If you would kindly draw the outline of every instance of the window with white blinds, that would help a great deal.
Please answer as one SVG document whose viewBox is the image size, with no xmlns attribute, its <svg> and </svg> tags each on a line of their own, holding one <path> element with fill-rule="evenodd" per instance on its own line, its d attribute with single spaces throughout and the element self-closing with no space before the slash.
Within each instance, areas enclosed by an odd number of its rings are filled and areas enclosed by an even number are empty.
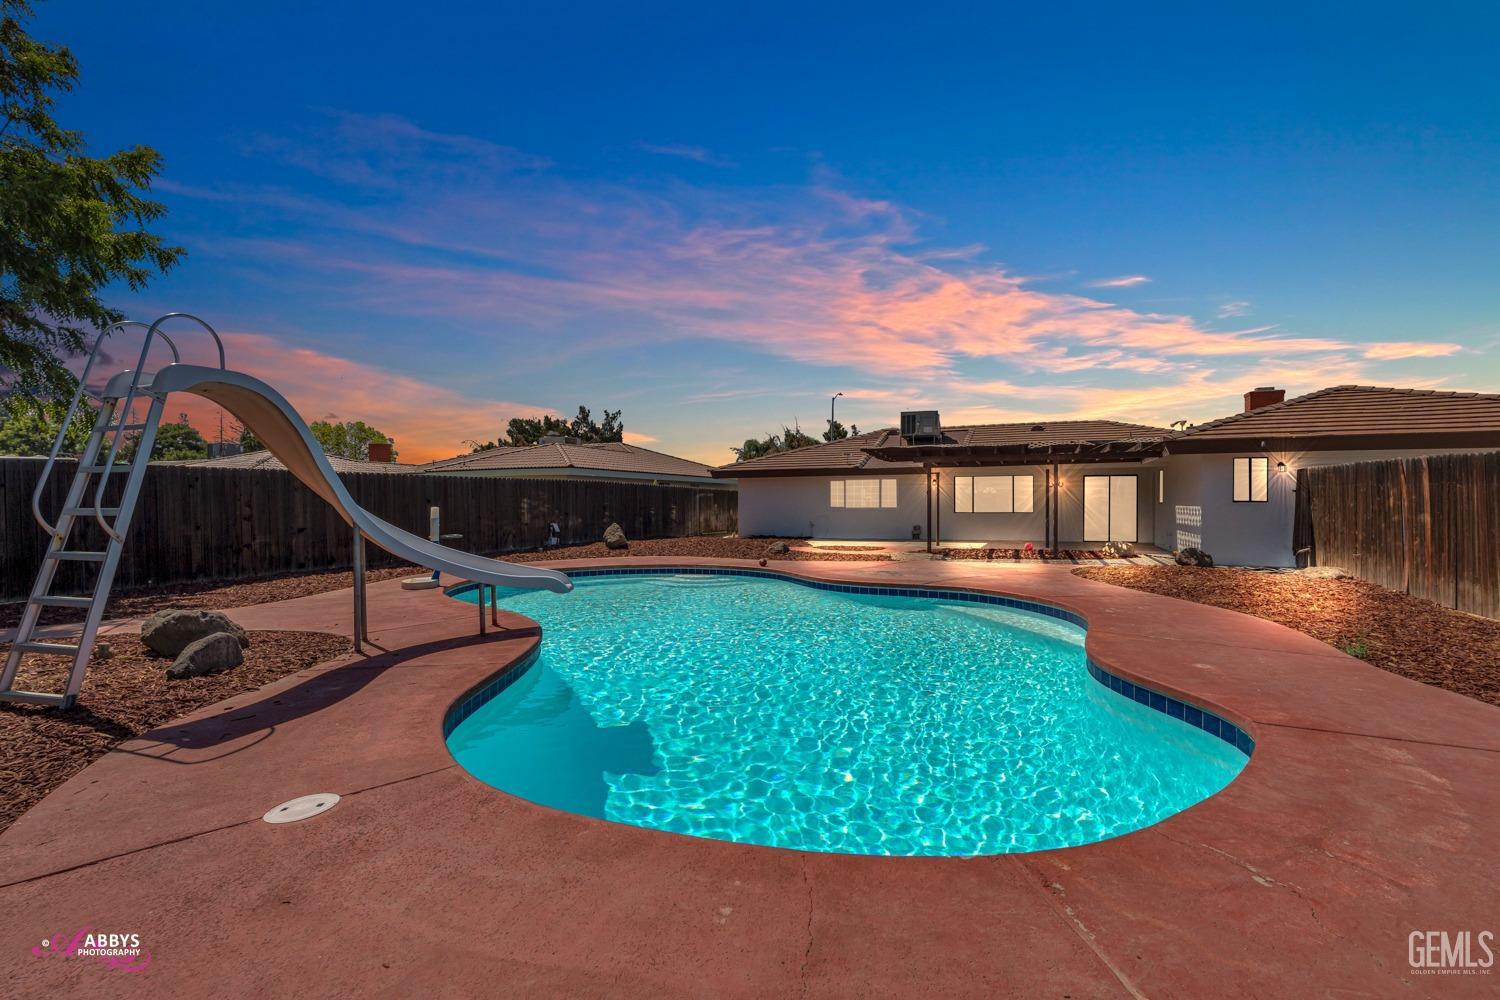
<svg viewBox="0 0 1500 1000">
<path fill-rule="evenodd" d="M 830 480 L 830 507 L 858 509 L 897 508 L 897 479 L 886 479 L 864 478 L 865 479 Z"/>
<path fill-rule="evenodd" d="M 1034 509 L 1034 480 L 1032 475 L 1016 475 L 1012 476 L 958 476 L 954 481 L 955 513 L 1031 513 Z"/>
</svg>

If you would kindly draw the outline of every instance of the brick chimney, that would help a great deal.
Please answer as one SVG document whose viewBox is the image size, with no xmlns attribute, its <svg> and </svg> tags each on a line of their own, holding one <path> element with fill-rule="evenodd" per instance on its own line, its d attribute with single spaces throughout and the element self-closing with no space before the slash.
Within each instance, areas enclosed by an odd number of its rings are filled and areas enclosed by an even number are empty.
<svg viewBox="0 0 1500 1000">
<path fill-rule="evenodd" d="M 1285 390 L 1272 387 L 1258 387 L 1244 394 L 1244 412 L 1248 413 L 1265 407 L 1283 402 L 1285 398 Z"/>
<path fill-rule="evenodd" d="M 367 445 L 367 461 L 375 463 L 391 463 L 393 459 L 393 444 L 392 441 L 372 442 Z"/>
</svg>

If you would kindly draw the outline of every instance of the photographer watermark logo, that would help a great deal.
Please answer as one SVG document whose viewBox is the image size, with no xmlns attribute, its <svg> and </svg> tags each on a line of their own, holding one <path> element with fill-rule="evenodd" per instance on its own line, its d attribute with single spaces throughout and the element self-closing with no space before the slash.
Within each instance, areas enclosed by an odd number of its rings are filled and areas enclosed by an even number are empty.
<svg viewBox="0 0 1500 1000">
<path fill-rule="evenodd" d="M 35 957 L 49 956 L 91 959 L 111 969 L 123 971 L 142 971 L 151 963 L 151 954 L 142 947 L 140 934 L 131 932 L 101 932 L 89 927 L 82 927 L 72 935 L 59 935 L 41 940 L 41 945 L 30 950 Z"/>
<path fill-rule="evenodd" d="M 1436 930 L 1413 930 L 1408 937 L 1408 957 L 1411 973 L 1419 975 L 1490 975 L 1494 965 L 1494 933 L 1489 930 L 1475 932 L 1467 930 L 1455 932 Z"/>
</svg>

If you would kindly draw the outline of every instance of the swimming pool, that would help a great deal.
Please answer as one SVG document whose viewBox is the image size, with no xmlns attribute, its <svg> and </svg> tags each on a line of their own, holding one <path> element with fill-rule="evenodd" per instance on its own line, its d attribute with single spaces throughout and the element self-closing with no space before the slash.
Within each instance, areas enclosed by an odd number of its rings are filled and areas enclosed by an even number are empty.
<svg viewBox="0 0 1500 1000">
<path fill-rule="evenodd" d="M 544 637 L 540 654 L 510 685 L 451 725 L 447 743 L 455 759 L 481 781 L 536 803 L 603 819 L 697 836 L 812 851 L 889 855 L 970 855 L 1021 852 L 1089 843 L 1148 826 L 1223 789 L 1247 763 L 1248 741 L 1192 725 L 1134 692 L 1111 689 L 1109 676 L 1086 664 L 1082 628 L 1065 619 L 966 595 L 812 586 L 770 576 L 697 572 L 576 576 L 572 595 L 526 592 L 502 598 L 502 606 L 540 622 Z M 473 590 L 453 595 L 477 601 Z"/>
</svg>

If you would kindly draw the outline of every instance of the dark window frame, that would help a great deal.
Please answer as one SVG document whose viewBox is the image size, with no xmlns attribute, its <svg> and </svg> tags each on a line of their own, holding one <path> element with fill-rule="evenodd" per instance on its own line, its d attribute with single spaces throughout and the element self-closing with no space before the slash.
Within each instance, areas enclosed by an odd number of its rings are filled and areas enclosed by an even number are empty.
<svg viewBox="0 0 1500 1000">
<path fill-rule="evenodd" d="M 1269 502 L 1271 490 L 1270 486 L 1271 482 L 1269 456 L 1234 456 L 1231 462 L 1231 503 L 1265 503 Z M 1235 497 L 1236 462 L 1247 461 L 1247 490 L 1250 495 L 1242 500 Z M 1256 461 L 1263 464 L 1265 471 L 1264 478 L 1265 486 L 1264 495 L 1258 500 L 1253 497 L 1254 470 Z"/>
</svg>

